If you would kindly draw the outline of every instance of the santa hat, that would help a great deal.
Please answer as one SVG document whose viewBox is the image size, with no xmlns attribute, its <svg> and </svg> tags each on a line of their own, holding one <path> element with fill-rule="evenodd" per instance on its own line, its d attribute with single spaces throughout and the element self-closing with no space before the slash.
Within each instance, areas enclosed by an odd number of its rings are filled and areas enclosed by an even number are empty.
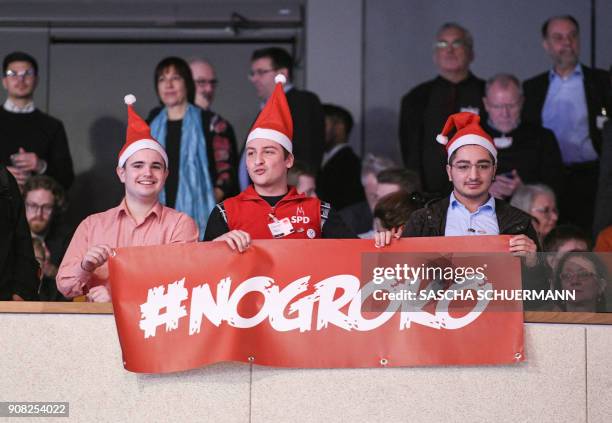
<svg viewBox="0 0 612 423">
<path fill-rule="evenodd" d="M 124 96 L 124 101 L 127 106 L 128 112 L 128 123 L 126 137 L 126 142 L 119 154 L 118 163 L 118 167 L 123 167 L 128 158 L 138 151 L 144 149 L 152 149 L 160 153 L 167 167 L 168 165 L 168 157 L 162 145 L 151 136 L 150 129 L 146 122 L 136 113 L 132 105 L 136 102 L 135 96 L 131 94 Z"/>
<path fill-rule="evenodd" d="M 436 140 L 441 144 L 445 145 L 448 159 L 459 148 L 466 145 L 478 145 L 489 151 L 497 161 L 497 151 L 492 138 L 479 126 L 480 117 L 476 114 L 469 112 L 460 112 L 449 116 L 443 129 L 441 134 L 437 135 Z M 457 129 L 455 135 L 449 140 L 448 135 L 453 129 Z"/>
<path fill-rule="evenodd" d="M 281 74 L 277 74 L 275 78 L 276 87 L 267 102 L 265 106 L 257 118 L 247 138 L 246 144 L 255 139 L 261 138 L 273 141 L 284 147 L 291 154 L 292 150 L 293 123 L 283 86 L 286 82 L 285 76 Z"/>
</svg>

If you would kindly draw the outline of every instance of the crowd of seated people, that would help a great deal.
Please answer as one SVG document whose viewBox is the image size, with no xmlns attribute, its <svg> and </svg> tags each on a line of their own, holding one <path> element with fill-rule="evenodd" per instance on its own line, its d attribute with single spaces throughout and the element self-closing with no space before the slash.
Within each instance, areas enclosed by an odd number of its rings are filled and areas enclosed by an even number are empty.
<svg viewBox="0 0 612 423">
<path fill-rule="evenodd" d="M 125 186 L 125 199 L 118 207 L 86 219 L 75 232 L 61 218 L 67 206 L 64 192 L 73 181 L 72 161 L 62 122 L 37 110 L 32 100 L 39 70 L 34 57 L 22 52 L 10 53 L 3 62 L 3 83 L 8 95 L 0 114 L 0 141 L 12 134 L 9 142 L 0 143 L 0 166 L 4 171 L 2 190 L 10 193 L 15 185 L 23 197 L 23 205 L 14 204 L 10 222 L 15 233 L 0 250 L 0 263 L 8 262 L 22 270 L 5 270 L 0 277 L 2 299 L 36 299 L 60 302 L 83 294 L 89 301 L 110 301 L 106 263 L 113 247 L 217 239 L 242 252 L 266 228 L 250 227 L 227 217 L 233 204 L 246 198 L 261 202 L 263 209 L 307 196 L 306 206 L 321 224 L 311 237 L 346 238 L 374 238 L 377 245 L 392 242 L 388 237 L 512 234 L 508 249 L 533 269 L 537 250 L 555 253 L 545 259 L 542 284 L 558 290 L 594 274 L 588 302 L 601 311 L 607 276 L 599 264 L 578 255 L 567 258 L 566 252 L 590 250 L 593 238 L 596 252 L 612 251 L 612 208 L 598 214 L 597 227 L 593 227 L 596 204 L 606 204 L 610 165 L 599 158 L 612 148 L 611 123 L 605 119 L 612 107 L 610 74 L 579 63 L 580 27 L 572 16 L 555 16 L 542 25 L 542 43 L 552 62 L 551 69 L 522 83 L 513 75 L 502 71 L 485 80 L 474 75 L 470 69 L 476 43 L 468 30 L 457 23 L 444 23 L 436 33 L 433 50 L 438 76 L 411 89 L 400 101 L 399 136 L 402 166 L 388 158 L 367 153 L 362 161 L 348 142 L 354 123 L 349 110 L 336 104 L 322 104 L 314 93 L 297 89 L 292 82 L 294 60 L 285 50 L 274 47 L 256 50 L 251 57 L 249 77 L 262 103 L 253 113 L 255 122 L 243 149 L 239 152 L 233 126 L 212 108 L 218 79 L 212 64 L 201 58 L 168 57 L 159 62 L 152 75 L 159 104 L 151 109 L 145 122 L 133 116 L 134 100 L 126 100 L 134 128 L 128 127 L 128 139 L 118 161 L 117 174 Z M 292 120 L 285 133 L 267 109 L 273 105 Z M 110 246 L 108 239 L 110 218 L 125 221 L 116 231 L 121 242 Z M 143 138 L 154 144 L 130 148 L 130 131 L 144 131 Z M 33 139 L 30 133 L 34 127 L 43 128 L 49 139 Z M 42 279 L 23 269 L 34 264 L 39 259 Z M 36 256 L 21 241 L 26 228 Z M 271 169 L 279 169 L 272 182 L 261 177 Z M 177 237 L 165 236 L 166 227 L 179 228 Z M 576 260 L 586 270 L 571 277 Z M 561 309 L 580 309 L 567 303 Z M 28 286 L 22 290 L 15 287 L 19 282 Z M 260 164 L 272 159 L 275 165 Z M 19 224 L 22 214 L 27 226 Z"/>
</svg>

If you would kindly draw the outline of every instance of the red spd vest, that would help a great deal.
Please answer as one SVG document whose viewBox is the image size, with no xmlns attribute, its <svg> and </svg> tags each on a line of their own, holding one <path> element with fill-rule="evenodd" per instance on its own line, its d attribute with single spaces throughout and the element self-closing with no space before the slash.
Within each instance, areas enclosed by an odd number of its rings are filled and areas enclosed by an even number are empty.
<svg viewBox="0 0 612 423">
<path fill-rule="evenodd" d="M 270 239 L 274 238 L 268 226 L 273 220 L 270 215 L 275 216 L 279 221 L 287 216 L 295 231 L 281 239 L 309 239 L 321 237 L 321 201 L 316 198 L 307 197 L 303 194 L 299 194 L 294 187 L 290 187 L 289 192 L 273 207 L 260 197 L 251 185 L 241 193 L 224 201 L 223 206 L 225 210 L 225 219 L 230 230 L 242 230 L 249 233 L 253 239 Z"/>
</svg>

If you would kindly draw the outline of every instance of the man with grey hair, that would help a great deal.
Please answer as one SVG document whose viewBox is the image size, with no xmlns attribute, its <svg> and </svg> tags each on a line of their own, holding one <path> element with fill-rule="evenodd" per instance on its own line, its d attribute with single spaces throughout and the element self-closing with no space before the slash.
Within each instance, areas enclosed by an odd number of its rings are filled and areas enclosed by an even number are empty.
<svg viewBox="0 0 612 423">
<path fill-rule="evenodd" d="M 197 106 L 205 110 L 209 110 L 213 102 L 218 82 L 214 67 L 204 58 L 197 57 L 189 60 L 189 64 L 193 77 L 196 88 L 196 93 L 195 102 Z"/>
<path fill-rule="evenodd" d="M 446 23 L 438 30 L 434 44 L 433 58 L 439 74 L 435 79 L 425 82 L 415 87 L 402 98 L 401 104 L 399 128 L 400 146 L 405 167 L 414 170 L 420 174 L 424 191 L 446 195 L 452 190 L 445 170 L 446 158 L 444 148 L 436 142 L 436 136 L 450 114 L 467 110 L 479 115 L 483 110 L 482 98 L 484 94 L 485 82 L 470 73 L 470 65 L 474 58 L 473 39 L 469 31 L 457 23 Z"/>
<path fill-rule="evenodd" d="M 498 157 L 496 177 L 489 191 L 494 197 L 501 199 L 509 199 L 522 184 L 543 183 L 552 187 L 555 191 L 559 192 L 562 175 L 562 166 L 561 157 L 555 136 L 551 131 L 533 123 L 526 123 L 521 121 L 520 117 L 524 99 L 520 82 L 513 74 L 500 73 L 487 80 L 483 102 L 489 118 L 482 126 L 484 130 L 493 137 L 495 145 L 498 151 Z"/>
<path fill-rule="evenodd" d="M 196 89 L 195 104 L 207 112 L 204 116 L 208 117 L 203 123 L 209 126 L 207 133 L 212 134 L 212 139 L 206 141 L 212 143 L 215 152 L 214 157 L 209 159 L 214 160 L 218 176 L 215 185 L 215 196 L 217 201 L 234 196 L 239 192 L 238 177 L 237 173 L 238 159 L 237 145 L 234 130 L 231 124 L 219 114 L 210 109 L 215 97 L 218 82 L 214 68 L 208 61 L 202 58 L 191 58 L 189 63 Z"/>
<path fill-rule="evenodd" d="M 543 47 L 552 60 L 553 68 L 524 82 L 526 98 L 523 116 L 526 121 L 532 121 L 552 130 L 556 135 L 564 166 L 563 190 L 559 196 L 561 215 L 565 222 L 572 222 L 590 233 L 593 222 L 594 206 L 597 189 L 603 126 L 612 110 L 612 96 L 609 76 L 606 71 L 587 67 L 580 63 L 580 37 L 578 21 L 572 15 L 553 16 L 544 22 L 541 29 Z"/>
</svg>

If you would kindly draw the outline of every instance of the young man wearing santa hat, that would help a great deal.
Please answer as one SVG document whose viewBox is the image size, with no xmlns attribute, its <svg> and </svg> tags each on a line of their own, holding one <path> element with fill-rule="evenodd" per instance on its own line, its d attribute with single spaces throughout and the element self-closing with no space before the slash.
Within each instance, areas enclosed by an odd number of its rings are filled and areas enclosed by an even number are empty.
<svg viewBox="0 0 612 423">
<path fill-rule="evenodd" d="M 128 123 L 126 143 L 119 154 L 117 173 L 118 177 L 125 186 L 125 197 L 118 206 L 107 211 L 89 216 L 78 227 L 67 250 L 56 277 L 58 289 L 66 298 L 87 294 L 88 300 L 96 302 L 110 302 L 107 262 L 113 248 L 121 247 L 153 245 L 181 242 L 194 242 L 198 240 L 198 228 L 193 219 L 185 214 L 161 205 L 158 198 L 168 175 L 168 160 L 166 152 L 159 142 L 153 139 L 147 124 L 133 109 L 134 96 L 129 95 L 124 99 L 128 107 Z"/>
<path fill-rule="evenodd" d="M 246 161 L 248 173 L 253 183 L 237 196 L 228 199 L 216 206 L 208 219 L 204 241 L 224 241 L 234 250 L 243 251 L 250 245 L 251 239 L 271 239 L 354 238 L 355 236 L 328 204 L 317 199 L 300 194 L 292 187 L 287 185 L 287 170 L 293 166 L 294 160 L 292 149 L 293 123 L 282 84 L 286 82 L 284 75 L 280 74 L 276 76 L 276 86 L 272 95 L 255 122 L 246 142 Z"/>
<path fill-rule="evenodd" d="M 537 261 L 536 253 L 538 243 L 536 233 L 531 223 L 531 216 L 513 207 L 501 200 L 494 199 L 488 192 L 494 178 L 496 168 L 497 152 L 493 140 L 479 125 L 480 117 L 467 111 L 450 115 L 441 134 L 436 139 L 446 146 L 448 161 L 446 167 L 448 177 L 454 186 L 450 196 L 433 202 L 412 214 L 402 236 L 449 236 L 515 234 L 509 241 L 509 251 L 518 256 L 526 257 L 528 266 L 534 266 Z M 456 134 L 449 140 L 448 135 L 455 128 Z"/>
</svg>

